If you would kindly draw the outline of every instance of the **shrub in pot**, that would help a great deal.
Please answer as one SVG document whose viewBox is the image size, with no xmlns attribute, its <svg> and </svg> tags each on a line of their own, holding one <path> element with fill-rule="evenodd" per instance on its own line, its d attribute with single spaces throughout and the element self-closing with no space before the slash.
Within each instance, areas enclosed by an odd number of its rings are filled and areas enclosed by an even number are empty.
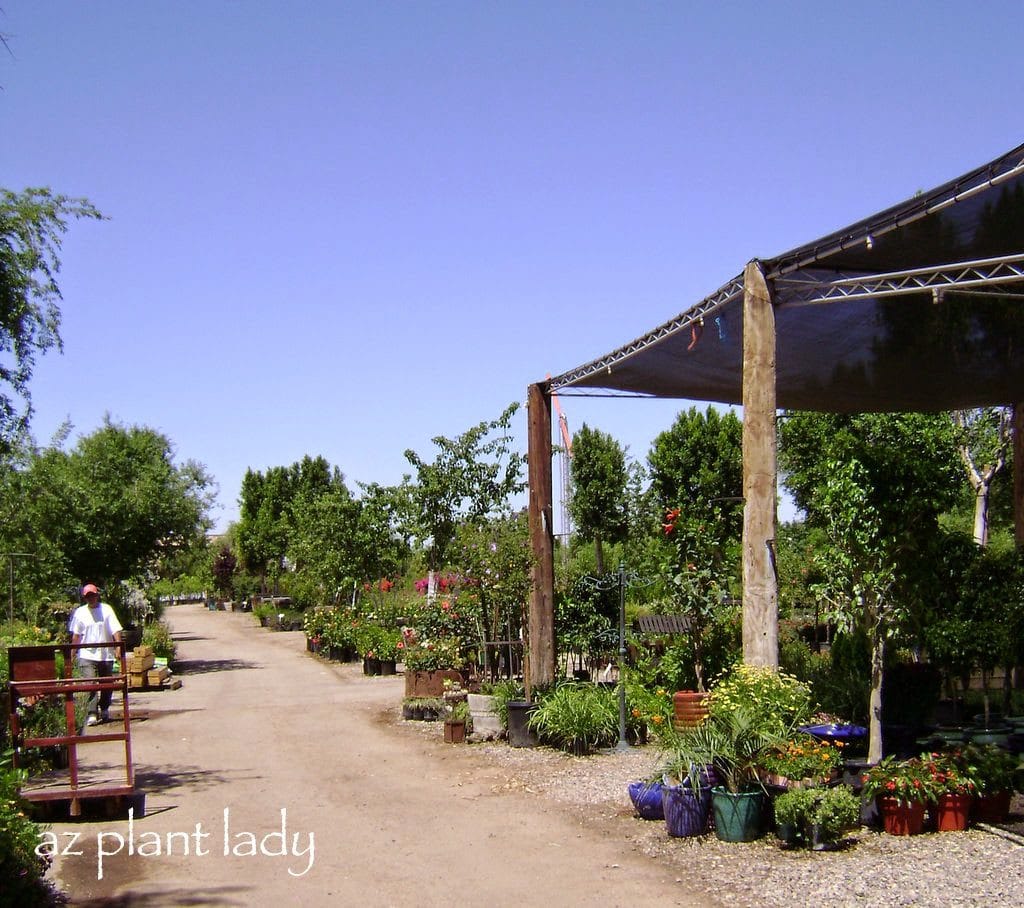
<svg viewBox="0 0 1024 908">
<path fill-rule="evenodd" d="M 777 796 L 774 802 L 775 818 L 780 838 L 791 844 L 804 844 L 818 851 L 834 847 L 846 833 L 858 827 L 860 815 L 860 802 L 848 786 L 839 785 L 834 787 L 793 789 Z"/>
</svg>

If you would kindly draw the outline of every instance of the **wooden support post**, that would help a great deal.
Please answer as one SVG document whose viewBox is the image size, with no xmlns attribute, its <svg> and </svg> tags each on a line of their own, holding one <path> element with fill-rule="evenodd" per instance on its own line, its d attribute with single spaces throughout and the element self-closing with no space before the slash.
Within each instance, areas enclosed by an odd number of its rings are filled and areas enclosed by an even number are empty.
<svg viewBox="0 0 1024 908">
<path fill-rule="evenodd" d="M 777 578 L 775 569 L 776 501 L 776 343 L 774 311 L 770 291 L 759 263 L 753 260 L 746 267 L 744 277 L 743 342 L 743 432 L 742 436 L 744 513 L 742 552 L 743 584 L 743 657 L 745 663 L 778 668 Z"/>
<path fill-rule="evenodd" d="M 1013 433 L 1013 469 L 1014 535 L 1016 548 L 1024 552 L 1024 402 L 1019 402 L 1014 405 L 1012 429 Z"/>
<path fill-rule="evenodd" d="M 552 684 L 556 675 L 554 627 L 554 580 L 551 419 L 551 396 L 544 384 L 531 384 L 528 389 L 528 453 L 529 527 L 533 557 L 532 582 L 528 621 L 528 660 L 524 668 L 528 700 L 533 686 Z"/>
</svg>

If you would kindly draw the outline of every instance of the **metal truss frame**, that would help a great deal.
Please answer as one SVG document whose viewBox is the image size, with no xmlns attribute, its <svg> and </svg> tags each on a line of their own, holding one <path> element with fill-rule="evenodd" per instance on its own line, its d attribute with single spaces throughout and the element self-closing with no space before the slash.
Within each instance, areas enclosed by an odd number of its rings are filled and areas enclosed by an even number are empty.
<svg viewBox="0 0 1024 908">
<path fill-rule="evenodd" d="M 941 266 L 870 275 L 842 276 L 826 278 L 812 271 L 798 272 L 774 281 L 779 308 L 856 299 L 892 297 L 931 291 L 935 301 L 939 301 L 943 292 L 1024 283 L 1024 253 Z M 1024 294 L 1024 288 L 1013 287 L 1000 295 Z"/>
<path fill-rule="evenodd" d="M 611 373 L 616 365 L 662 340 L 695 324 L 702 324 L 704 319 L 734 300 L 742 297 L 744 290 L 743 274 L 734 278 L 696 305 L 635 340 L 596 360 L 550 379 L 547 384 L 550 390 L 555 391 L 569 387 L 600 373 Z"/>
</svg>

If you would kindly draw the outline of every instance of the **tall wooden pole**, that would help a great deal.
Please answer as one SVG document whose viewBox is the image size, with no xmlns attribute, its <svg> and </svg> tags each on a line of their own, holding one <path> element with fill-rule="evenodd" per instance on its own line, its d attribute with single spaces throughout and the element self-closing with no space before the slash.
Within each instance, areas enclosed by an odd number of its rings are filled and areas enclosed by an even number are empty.
<svg viewBox="0 0 1024 908">
<path fill-rule="evenodd" d="M 1016 548 L 1024 552 L 1024 402 L 1019 402 L 1014 405 L 1013 414 L 1013 467 L 1014 535 Z"/>
<path fill-rule="evenodd" d="M 777 578 L 775 568 L 776 504 L 776 341 L 774 312 L 770 291 L 759 263 L 753 260 L 746 267 L 744 277 L 742 400 L 743 404 L 743 478 L 744 512 L 742 549 L 743 585 L 743 658 L 746 663 L 776 668 L 778 664 Z"/>
<path fill-rule="evenodd" d="M 533 558 L 533 579 L 528 618 L 528 650 L 525 676 L 528 700 L 533 686 L 552 684 L 555 680 L 556 664 L 554 629 L 554 580 L 551 419 L 551 397 L 544 384 L 531 384 L 528 389 L 528 447 L 529 527 Z"/>
</svg>

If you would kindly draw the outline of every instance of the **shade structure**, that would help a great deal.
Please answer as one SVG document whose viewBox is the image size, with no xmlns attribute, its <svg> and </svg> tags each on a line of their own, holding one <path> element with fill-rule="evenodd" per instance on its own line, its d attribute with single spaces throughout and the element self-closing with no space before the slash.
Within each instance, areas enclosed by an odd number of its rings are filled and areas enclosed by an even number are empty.
<svg viewBox="0 0 1024 908">
<path fill-rule="evenodd" d="M 961 177 L 822 238 L 775 257 L 757 260 L 771 289 L 776 329 L 776 390 L 778 407 L 836 412 L 931 411 L 1011 403 L 1020 399 L 1024 377 L 1024 145 Z M 548 388 L 564 393 L 601 389 L 647 396 L 738 404 L 742 402 L 743 278 L 742 273 L 687 310 L 618 349 L 548 380 Z"/>
<path fill-rule="evenodd" d="M 531 602 L 531 671 L 536 682 L 554 680 L 550 603 L 553 598 L 550 481 L 550 394 L 607 392 L 744 405 L 743 659 L 760 664 L 777 664 L 777 579 L 774 575 L 775 499 L 775 411 L 780 408 L 830 412 L 939 411 L 991 405 L 1016 404 L 1015 493 L 1018 544 L 1023 544 L 1024 448 L 1021 442 L 1024 378 L 1024 144 L 965 175 L 840 230 L 775 257 L 751 260 L 742 273 L 684 312 L 608 354 L 531 386 L 531 523 L 536 571 Z"/>
</svg>

